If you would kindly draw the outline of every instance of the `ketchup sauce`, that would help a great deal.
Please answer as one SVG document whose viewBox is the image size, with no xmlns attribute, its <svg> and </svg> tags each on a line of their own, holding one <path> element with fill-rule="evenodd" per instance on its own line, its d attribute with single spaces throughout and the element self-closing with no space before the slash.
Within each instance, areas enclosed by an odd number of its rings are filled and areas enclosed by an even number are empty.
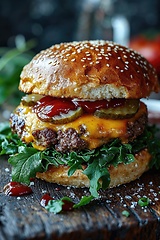
<svg viewBox="0 0 160 240">
<path fill-rule="evenodd" d="M 66 114 L 71 110 L 75 110 L 79 107 L 81 107 L 85 113 L 94 113 L 97 109 L 106 108 L 115 108 L 124 105 L 126 100 L 124 99 L 113 99 L 109 101 L 107 100 L 106 100 L 86 101 L 73 99 L 67 98 L 69 99 L 56 98 L 48 96 L 46 96 L 39 100 L 35 106 L 34 105 L 34 110 L 39 118 L 43 120 L 47 120 L 54 116 L 59 115 L 62 113 Z"/>
<path fill-rule="evenodd" d="M 70 201 L 66 200 L 63 200 L 64 204 L 62 206 L 62 211 L 69 211 L 73 210 L 73 207 L 74 203 Z"/>
<path fill-rule="evenodd" d="M 9 182 L 9 183 L 5 185 L 3 190 L 6 195 L 13 196 L 18 196 L 27 195 L 32 193 L 32 189 L 28 186 L 18 182 L 16 182 L 12 181 L 14 182 Z"/>
<path fill-rule="evenodd" d="M 54 200 L 54 198 L 50 196 L 50 195 L 49 193 L 45 193 L 42 197 L 40 201 L 40 205 L 45 208 L 48 204 L 48 203 L 50 200 Z M 63 203 L 62 207 L 62 211 L 69 211 L 73 210 L 73 207 L 74 203 L 70 201 L 67 200 L 63 200 L 64 205 Z"/>
<path fill-rule="evenodd" d="M 70 99 L 60 99 L 48 96 L 46 96 L 39 100 L 35 106 L 34 105 L 34 110 L 37 114 L 38 117 L 45 119 L 50 118 L 61 113 L 67 113 L 71 110 L 76 110 L 77 107 L 75 105 Z"/>
<path fill-rule="evenodd" d="M 47 206 L 47 205 L 50 200 L 54 200 L 54 198 L 50 196 L 50 194 L 49 193 L 45 193 L 42 197 L 40 201 L 40 205 L 43 207 Z"/>
<path fill-rule="evenodd" d="M 97 110 L 102 108 L 106 109 L 107 108 L 115 108 L 123 105 L 124 104 L 126 100 L 124 99 L 113 99 L 109 101 L 107 100 L 103 100 L 89 101 L 73 100 L 72 100 L 76 106 L 81 107 L 82 107 L 85 112 L 88 113 L 93 113 Z"/>
</svg>

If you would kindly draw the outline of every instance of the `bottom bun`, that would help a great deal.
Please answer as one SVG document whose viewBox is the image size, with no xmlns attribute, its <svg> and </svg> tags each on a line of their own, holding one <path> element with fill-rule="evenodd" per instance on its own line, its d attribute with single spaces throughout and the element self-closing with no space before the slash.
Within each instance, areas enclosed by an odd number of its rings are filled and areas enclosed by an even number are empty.
<svg viewBox="0 0 160 240">
<path fill-rule="evenodd" d="M 133 181 L 140 177 L 143 173 L 149 169 L 149 163 L 151 159 L 151 155 L 149 154 L 148 150 L 145 149 L 135 155 L 135 161 L 129 164 L 125 164 L 121 163 L 116 167 L 112 166 L 109 167 L 110 178 L 111 180 L 109 185 L 109 189 L 110 188 Z M 63 185 L 78 187 L 89 187 L 90 183 L 88 177 L 82 173 L 82 170 L 76 170 L 76 171 L 73 175 L 69 177 L 68 174 L 69 167 L 67 166 L 62 165 L 58 167 L 56 167 L 52 165 L 50 165 L 47 171 L 42 173 L 37 173 L 36 177 L 46 181 Z"/>
</svg>

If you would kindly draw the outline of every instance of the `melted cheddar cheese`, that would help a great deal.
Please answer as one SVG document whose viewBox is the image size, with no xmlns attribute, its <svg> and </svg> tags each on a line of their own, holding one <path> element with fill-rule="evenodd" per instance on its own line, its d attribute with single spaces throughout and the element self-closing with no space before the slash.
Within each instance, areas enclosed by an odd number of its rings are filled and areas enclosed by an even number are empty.
<svg viewBox="0 0 160 240">
<path fill-rule="evenodd" d="M 17 109 L 15 113 L 16 114 L 23 118 L 25 122 L 25 126 L 22 135 L 22 140 L 28 143 L 32 142 L 34 147 L 43 151 L 44 147 L 37 144 L 32 134 L 33 131 L 42 129 L 47 128 L 51 129 L 57 132 L 59 130 L 64 131 L 69 128 L 73 128 L 80 134 L 81 138 L 88 142 L 88 149 L 93 149 L 107 142 L 111 139 L 118 138 L 124 143 L 128 142 L 127 126 L 129 122 L 134 123 L 142 114 L 146 113 L 146 105 L 141 102 L 138 112 L 136 113 L 134 117 L 127 119 L 114 120 L 112 119 L 104 119 L 94 116 L 90 114 L 85 114 L 73 121 L 65 124 L 55 124 L 48 122 L 41 121 L 33 111 L 31 106 L 26 106 L 21 104 Z M 81 128 L 86 131 L 81 132 Z"/>
</svg>

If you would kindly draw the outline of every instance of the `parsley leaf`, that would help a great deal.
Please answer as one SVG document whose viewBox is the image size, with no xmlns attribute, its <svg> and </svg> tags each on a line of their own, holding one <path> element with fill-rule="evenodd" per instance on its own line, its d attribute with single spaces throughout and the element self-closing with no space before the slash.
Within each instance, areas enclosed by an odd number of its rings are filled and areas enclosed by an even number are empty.
<svg viewBox="0 0 160 240">
<path fill-rule="evenodd" d="M 147 197 L 143 197 L 138 200 L 138 205 L 142 207 L 148 206 L 150 203 L 150 199 Z"/>
<path fill-rule="evenodd" d="M 91 195 L 87 196 L 83 196 L 79 202 L 80 203 L 75 204 L 73 203 L 71 198 L 67 197 L 62 197 L 61 199 L 57 200 L 54 199 L 49 201 L 46 207 L 44 208 L 46 209 L 50 212 L 54 212 L 52 213 L 56 214 L 64 210 L 64 209 L 68 209 L 70 210 L 81 207 L 82 206 L 86 205 L 91 202 L 91 201 L 94 197 Z M 65 207 L 65 205 L 69 205 L 69 207 Z"/>
<path fill-rule="evenodd" d="M 73 209 L 73 205 L 74 205 L 71 199 L 72 198 L 66 197 L 64 197 L 59 200 L 54 200 L 54 199 L 49 201 L 46 207 L 44 208 L 46 209 L 50 212 L 53 212 L 55 214 L 61 212 L 63 209 L 63 205 L 64 207 L 66 203 L 67 204 L 71 203 L 71 207 L 70 205 L 68 210 L 72 210 Z"/>
</svg>

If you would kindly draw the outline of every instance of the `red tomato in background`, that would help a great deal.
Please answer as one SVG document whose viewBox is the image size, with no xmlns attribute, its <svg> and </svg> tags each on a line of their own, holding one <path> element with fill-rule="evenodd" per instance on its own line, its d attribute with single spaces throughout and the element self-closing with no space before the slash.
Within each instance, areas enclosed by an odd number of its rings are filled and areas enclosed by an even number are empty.
<svg viewBox="0 0 160 240">
<path fill-rule="evenodd" d="M 129 47 L 137 51 L 147 59 L 155 68 L 156 69 L 159 76 L 160 78 L 160 34 L 154 38 L 150 39 L 143 35 L 140 35 L 134 38 L 130 41 Z"/>
</svg>

